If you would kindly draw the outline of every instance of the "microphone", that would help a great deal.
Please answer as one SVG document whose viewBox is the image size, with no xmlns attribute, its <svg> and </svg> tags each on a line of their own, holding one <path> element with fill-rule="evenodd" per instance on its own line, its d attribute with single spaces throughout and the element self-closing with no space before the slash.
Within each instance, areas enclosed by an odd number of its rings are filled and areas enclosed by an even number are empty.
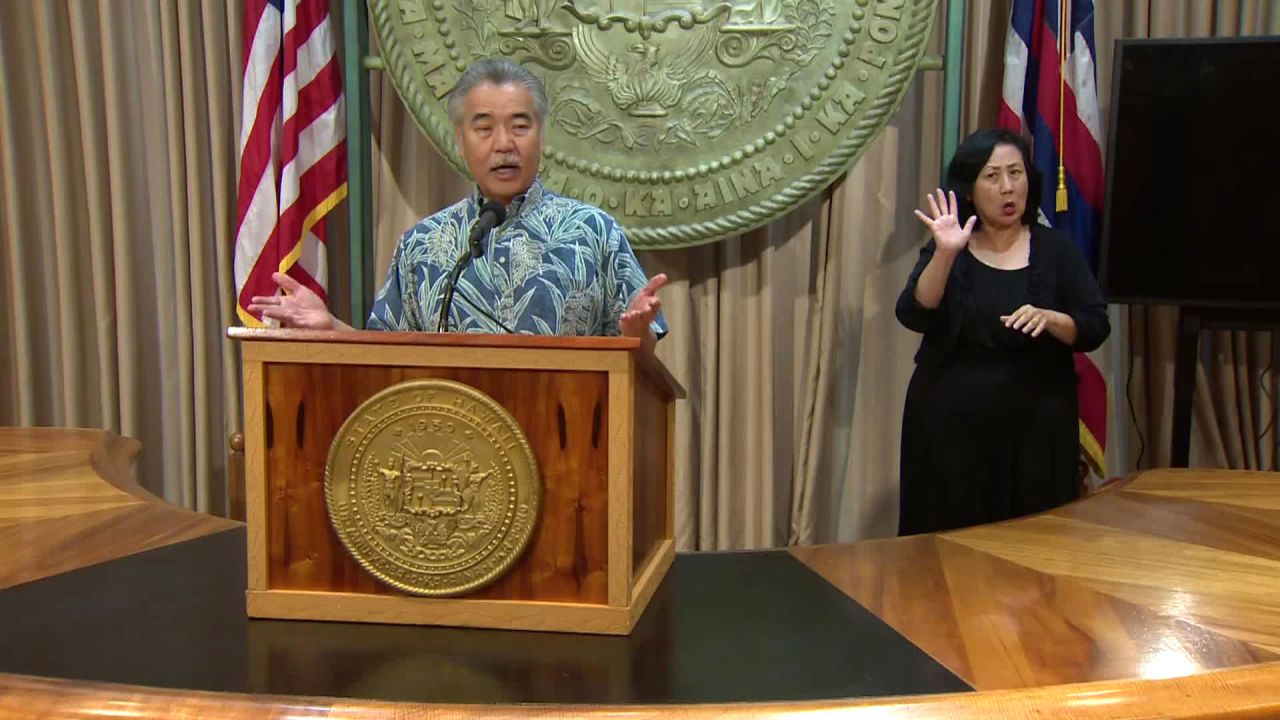
<svg viewBox="0 0 1280 720">
<path fill-rule="evenodd" d="M 482 257 L 484 250 L 482 242 L 491 230 L 502 222 L 506 215 L 505 205 L 492 201 L 486 201 L 481 207 L 476 221 L 473 226 L 468 239 L 469 250 L 464 250 L 458 258 L 443 288 L 441 304 L 437 325 L 437 332 L 448 332 L 449 313 L 456 290 L 457 283 L 463 270 L 472 259 Z"/>
<path fill-rule="evenodd" d="M 469 236 L 469 243 L 472 259 L 482 257 L 484 250 L 482 243 L 484 239 L 493 228 L 499 225 L 505 220 L 506 212 L 505 206 L 494 201 L 486 201 L 481 207 L 476 221 Z"/>
</svg>

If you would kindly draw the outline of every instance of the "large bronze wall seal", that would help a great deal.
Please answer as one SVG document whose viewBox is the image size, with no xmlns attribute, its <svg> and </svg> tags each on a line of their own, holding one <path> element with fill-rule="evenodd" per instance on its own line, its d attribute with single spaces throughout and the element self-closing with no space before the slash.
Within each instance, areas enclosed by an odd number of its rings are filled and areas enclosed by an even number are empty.
<svg viewBox="0 0 1280 720">
<path fill-rule="evenodd" d="M 795 208 L 847 171 L 896 110 L 922 58 L 935 13 L 935 0 L 408 0 L 371 0 L 370 6 L 386 67 L 412 116 L 444 156 L 465 173 L 443 102 L 467 64 L 481 57 L 505 55 L 523 63 L 542 78 L 551 96 L 541 175 L 548 188 L 604 208 L 622 222 L 636 247 L 658 248 L 701 244 L 759 226 Z"/>
</svg>

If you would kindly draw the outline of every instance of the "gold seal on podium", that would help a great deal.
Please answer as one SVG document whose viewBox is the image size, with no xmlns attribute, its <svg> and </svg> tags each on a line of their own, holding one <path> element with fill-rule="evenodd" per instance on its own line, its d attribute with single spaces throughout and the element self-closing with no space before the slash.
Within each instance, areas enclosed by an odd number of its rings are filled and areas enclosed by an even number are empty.
<svg viewBox="0 0 1280 720">
<path fill-rule="evenodd" d="M 399 590 L 423 596 L 451 596 L 482 588 L 502 576 L 520 556 L 532 536 L 538 516 L 542 490 L 535 457 L 519 424 L 503 407 L 484 393 L 455 381 L 434 379 L 404 382 L 375 394 L 348 417 L 330 445 L 325 476 L 325 493 L 331 524 L 348 551 L 371 574 Z"/>
</svg>

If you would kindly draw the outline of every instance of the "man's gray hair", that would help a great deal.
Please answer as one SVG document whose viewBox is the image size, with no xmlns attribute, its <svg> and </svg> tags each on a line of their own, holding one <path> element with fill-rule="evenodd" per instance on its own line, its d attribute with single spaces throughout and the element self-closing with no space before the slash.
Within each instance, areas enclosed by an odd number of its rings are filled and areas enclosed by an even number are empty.
<svg viewBox="0 0 1280 720">
<path fill-rule="evenodd" d="M 542 127 L 548 110 L 548 99 L 543 85 L 536 75 L 518 63 L 506 57 L 483 58 L 473 63 L 463 72 L 458 81 L 449 93 L 446 106 L 449 119 L 455 128 L 460 128 L 463 121 L 463 106 L 465 98 L 476 86 L 484 84 L 525 86 L 532 97 L 539 127 Z"/>
</svg>

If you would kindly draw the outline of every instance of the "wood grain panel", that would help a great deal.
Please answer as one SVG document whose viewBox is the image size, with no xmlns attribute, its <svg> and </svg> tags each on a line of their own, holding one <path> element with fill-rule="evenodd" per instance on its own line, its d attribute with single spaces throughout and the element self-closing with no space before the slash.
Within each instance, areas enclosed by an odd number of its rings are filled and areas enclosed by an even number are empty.
<svg viewBox="0 0 1280 720">
<path fill-rule="evenodd" d="M 0 527 L 0 546 L 6 550 L 0 554 L 0 589 L 51 576 L 140 552 L 226 530 L 236 524 L 212 516 L 189 512 L 163 505 L 138 502 L 127 506 Z"/>
<path fill-rule="evenodd" d="M 34 457 L 67 452 L 88 454 L 103 443 L 106 431 L 90 429 L 0 427 L 0 456 L 11 462 L 23 462 L 22 456 Z"/>
<path fill-rule="evenodd" d="M 593 603 L 606 602 L 607 556 L 600 538 L 606 537 L 608 437 L 599 429 L 600 419 L 607 416 L 607 377 L 605 373 L 365 366 L 266 364 L 269 588 L 297 590 L 335 590 L 372 594 L 396 594 L 366 572 L 349 555 L 330 526 L 322 482 L 329 445 L 347 416 L 377 391 L 406 380 L 442 377 L 467 384 L 490 396 L 515 417 L 531 443 L 543 481 L 543 503 L 539 524 L 523 559 L 502 580 L 467 597 Z M 323 403 L 308 400 L 323 391 Z"/>
<path fill-rule="evenodd" d="M 248 345 L 266 342 L 385 345 L 433 347 L 506 348 L 568 350 L 634 350 L 640 346 L 640 341 L 636 338 L 618 336 L 614 337 L 592 336 L 575 337 L 566 336 L 515 334 L 449 333 L 400 332 L 365 330 L 316 330 L 231 327 L 226 331 L 229 338 L 244 342 Z"/>
<path fill-rule="evenodd" d="M 1262 660 L 1280 652 L 1280 604 L 1260 603 L 1255 600 L 1192 593 L 1176 588 L 1164 588 L 1104 579 L 1090 578 L 1079 583 L 1107 595 L 1150 609 L 1162 615 L 1204 628 L 1222 636 L 1238 640 L 1257 650 L 1256 657 Z M 1141 674 L 1141 663 L 1131 671 L 1135 674 Z"/>
<path fill-rule="evenodd" d="M 832 584 L 884 621 L 954 673 L 972 684 L 973 674 L 958 623 L 956 613 L 934 536 L 913 536 L 891 540 L 877 540 L 847 545 L 796 547 L 791 549 L 792 554 Z"/>
<path fill-rule="evenodd" d="M 635 414 L 633 447 L 632 548 L 632 571 L 638 576 L 644 566 L 645 561 L 667 538 L 669 484 L 674 481 L 669 474 L 668 441 L 669 435 L 667 401 L 648 378 L 637 383 L 634 402 Z"/>
<path fill-rule="evenodd" d="M 1176 589 L 1198 595 L 1228 596 L 1268 604 L 1280 597 L 1280 557 L 1264 558 L 1231 552 L 1053 516 L 1040 516 L 1002 524 L 973 528 L 942 536 L 949 540 L 1050 575 L 1124 582 L 1169 590 Z"/>
<path fill-rule="evenodd" d="M 854 545 L 796 549 L 795 555 L 979 690 L 1041 686 L 1072 682 L 1173 675 L 1275 660 L 1276 653 L 1192 617 L 1151 608 L 1150 588 L 1138 588 L 1136 594 L 1060 576 L 1048 575 L 945 539 L 924 536 Z"/>
<path fill-rule="evenodd" d="M 1167 658 L 1170 652 L 1176 652 L 1183 673 L 1276 659 L 1271 653 L 1255 649 L 1240 641 L 1116 597 L 1065 577 L 1053 577 L 944 540 L 938 544 L 970 661 L 974 669 L 972 684 L 979 689 L 1027 687 L 1132 677 L 1136 668 L 1141 673 L 1157 672 L 1150 664 L 1153 658 Z"/>
<path fill-rule="evenodd" d="M 463 598 L 433 598 L 429 600 L 398 594 L 344 594 L 309 591 L 270 590 L 264 592 L 250 591 L 247 595 L 248 612 L 252 617 L 267 618 L 430 625 L 620 635 L 629 631 L 631 618 L 628 609 L 608 607 L 602 604 L 541 602 L 535 603 L 505 600 L 477 600 L 470 596 Z"/>
<path fill-rule="evenodd" d="M 248 589 L 265 590 L 268 586 L 268 550 L 269 540 L 266 525 L 268 508 L 267 481 L 268 476 L 266 449 L 269 417 L 265 399 L 264 370 L 262 362 L 244 361 L 242 370 L 243 380 L 246 484 L 245 488 L 247 529 L 246 538 Z"/>
<path fill-rule="evenodd" d="M 632 584 L 632 591 L 630 600 L 628 632 L 646 611 L 649 604 L 673 563 L 675 556 L 675 540 L 669 539 L 659 543 L 649 555 L 645 564 L 638 569 L 635 580 Z"/>
<path fill-rule="evenodd" d="M 129 469 L 141 446 L 135 441 L 102 431 L 86 430 L 0 428 L 0 549 L 0 588 L 8 587 L 169 544 L 236 527 L 237 523 L 171 506 L 150 494 L 132 479 Z"/>
<path fill-rule="evenodd" d="M 855 720 L 917 719 L 922 720 L 987 720 L 998 717 L 1017 718 L 1069 717 L 1078 720 L 1137 718 L 1261 720 L 1280 717 L 1279 662 L 1247 668 L 1153 681 L 1116 681 L 1026 689 L 909 697 L 742 704 L 594 706 L 493 704 L 489 705 L 428 704 L 182 691 L 0 674 L 0 717 L 55 717 L 67 720 L 97 720 L 104 716 L 104 708 L 127 713 L 131 717 L 198 718 L 224 720 L 279 717 L 354 720 L 429 718 L 444 720 L 487 720 L 491 718 L 591 718 L 615 720 L 722 720 L 730 718 L 837 718 Z"/>
<path fill-rule="evenodd" d="M 1246 508 L 1238 505 L 1202 502 L 1180 497 L 1119 490 L 1101 495 L 1087 502 L 1075 503 L 1054 512 L 1055 517 L 1075 519 L 1095 524 L 1181 542 L 1193 538 L 1196 545 L 1273 559 L 1276 554 L 1277 529 L 1280 525 L 1280 510 Z"/>
<path fill-rule="evenodd" d="M 1160 470 L 1141 473 L 1114 489 L 1040 515 L 941 534 L 837 546 L 792 549 L 794 555 L 979 689 L 1029 687 L 1088 680 L 1167 677 L 1275 660 L 1280 641 L 1280 474 L 1230 471 Z"/>
<path fill-rule="evenodd" d="M 626 368 L 609 372 L 609 410 L 606 423 L 609 447 L 607 505 L 607 541 L 609 564 L 607 601 L 611 607 L 625 607 L 631 598 L 633 529 L 631 523 L 631 511 L 634 487 L 631 461 L 635 436 L 634 383 L 634 364 L 629 358 Z"/>
<path fill-rule="evenodd" d="M 1220 471 L 1192 469 L 1162 469 L 1141 474 L 1124 489 L 1134 492 L 1192 499 L 1199 502 L 1227 504 L 1259 509 L 1280 510 L 1280 473 L 1232 470 L 1227 474 Z"/>
<path fill-rule="evenodd" d="M 244 346 L 243 356 L 246 363 L 298 363 L 332 365 L 365 365 L 407 367 L 436 367 L 541 370 L 607 371 L 623 369 L 629 361 L 630 354 L 613 350 L 578 349 L 574 350 L 509 347 L 489 347 L 444 345 L 437 347 L 380 343 L 364 345 L 325 343 L 295 342 L 291 343 L 255 343 Z"/>
</svg>

